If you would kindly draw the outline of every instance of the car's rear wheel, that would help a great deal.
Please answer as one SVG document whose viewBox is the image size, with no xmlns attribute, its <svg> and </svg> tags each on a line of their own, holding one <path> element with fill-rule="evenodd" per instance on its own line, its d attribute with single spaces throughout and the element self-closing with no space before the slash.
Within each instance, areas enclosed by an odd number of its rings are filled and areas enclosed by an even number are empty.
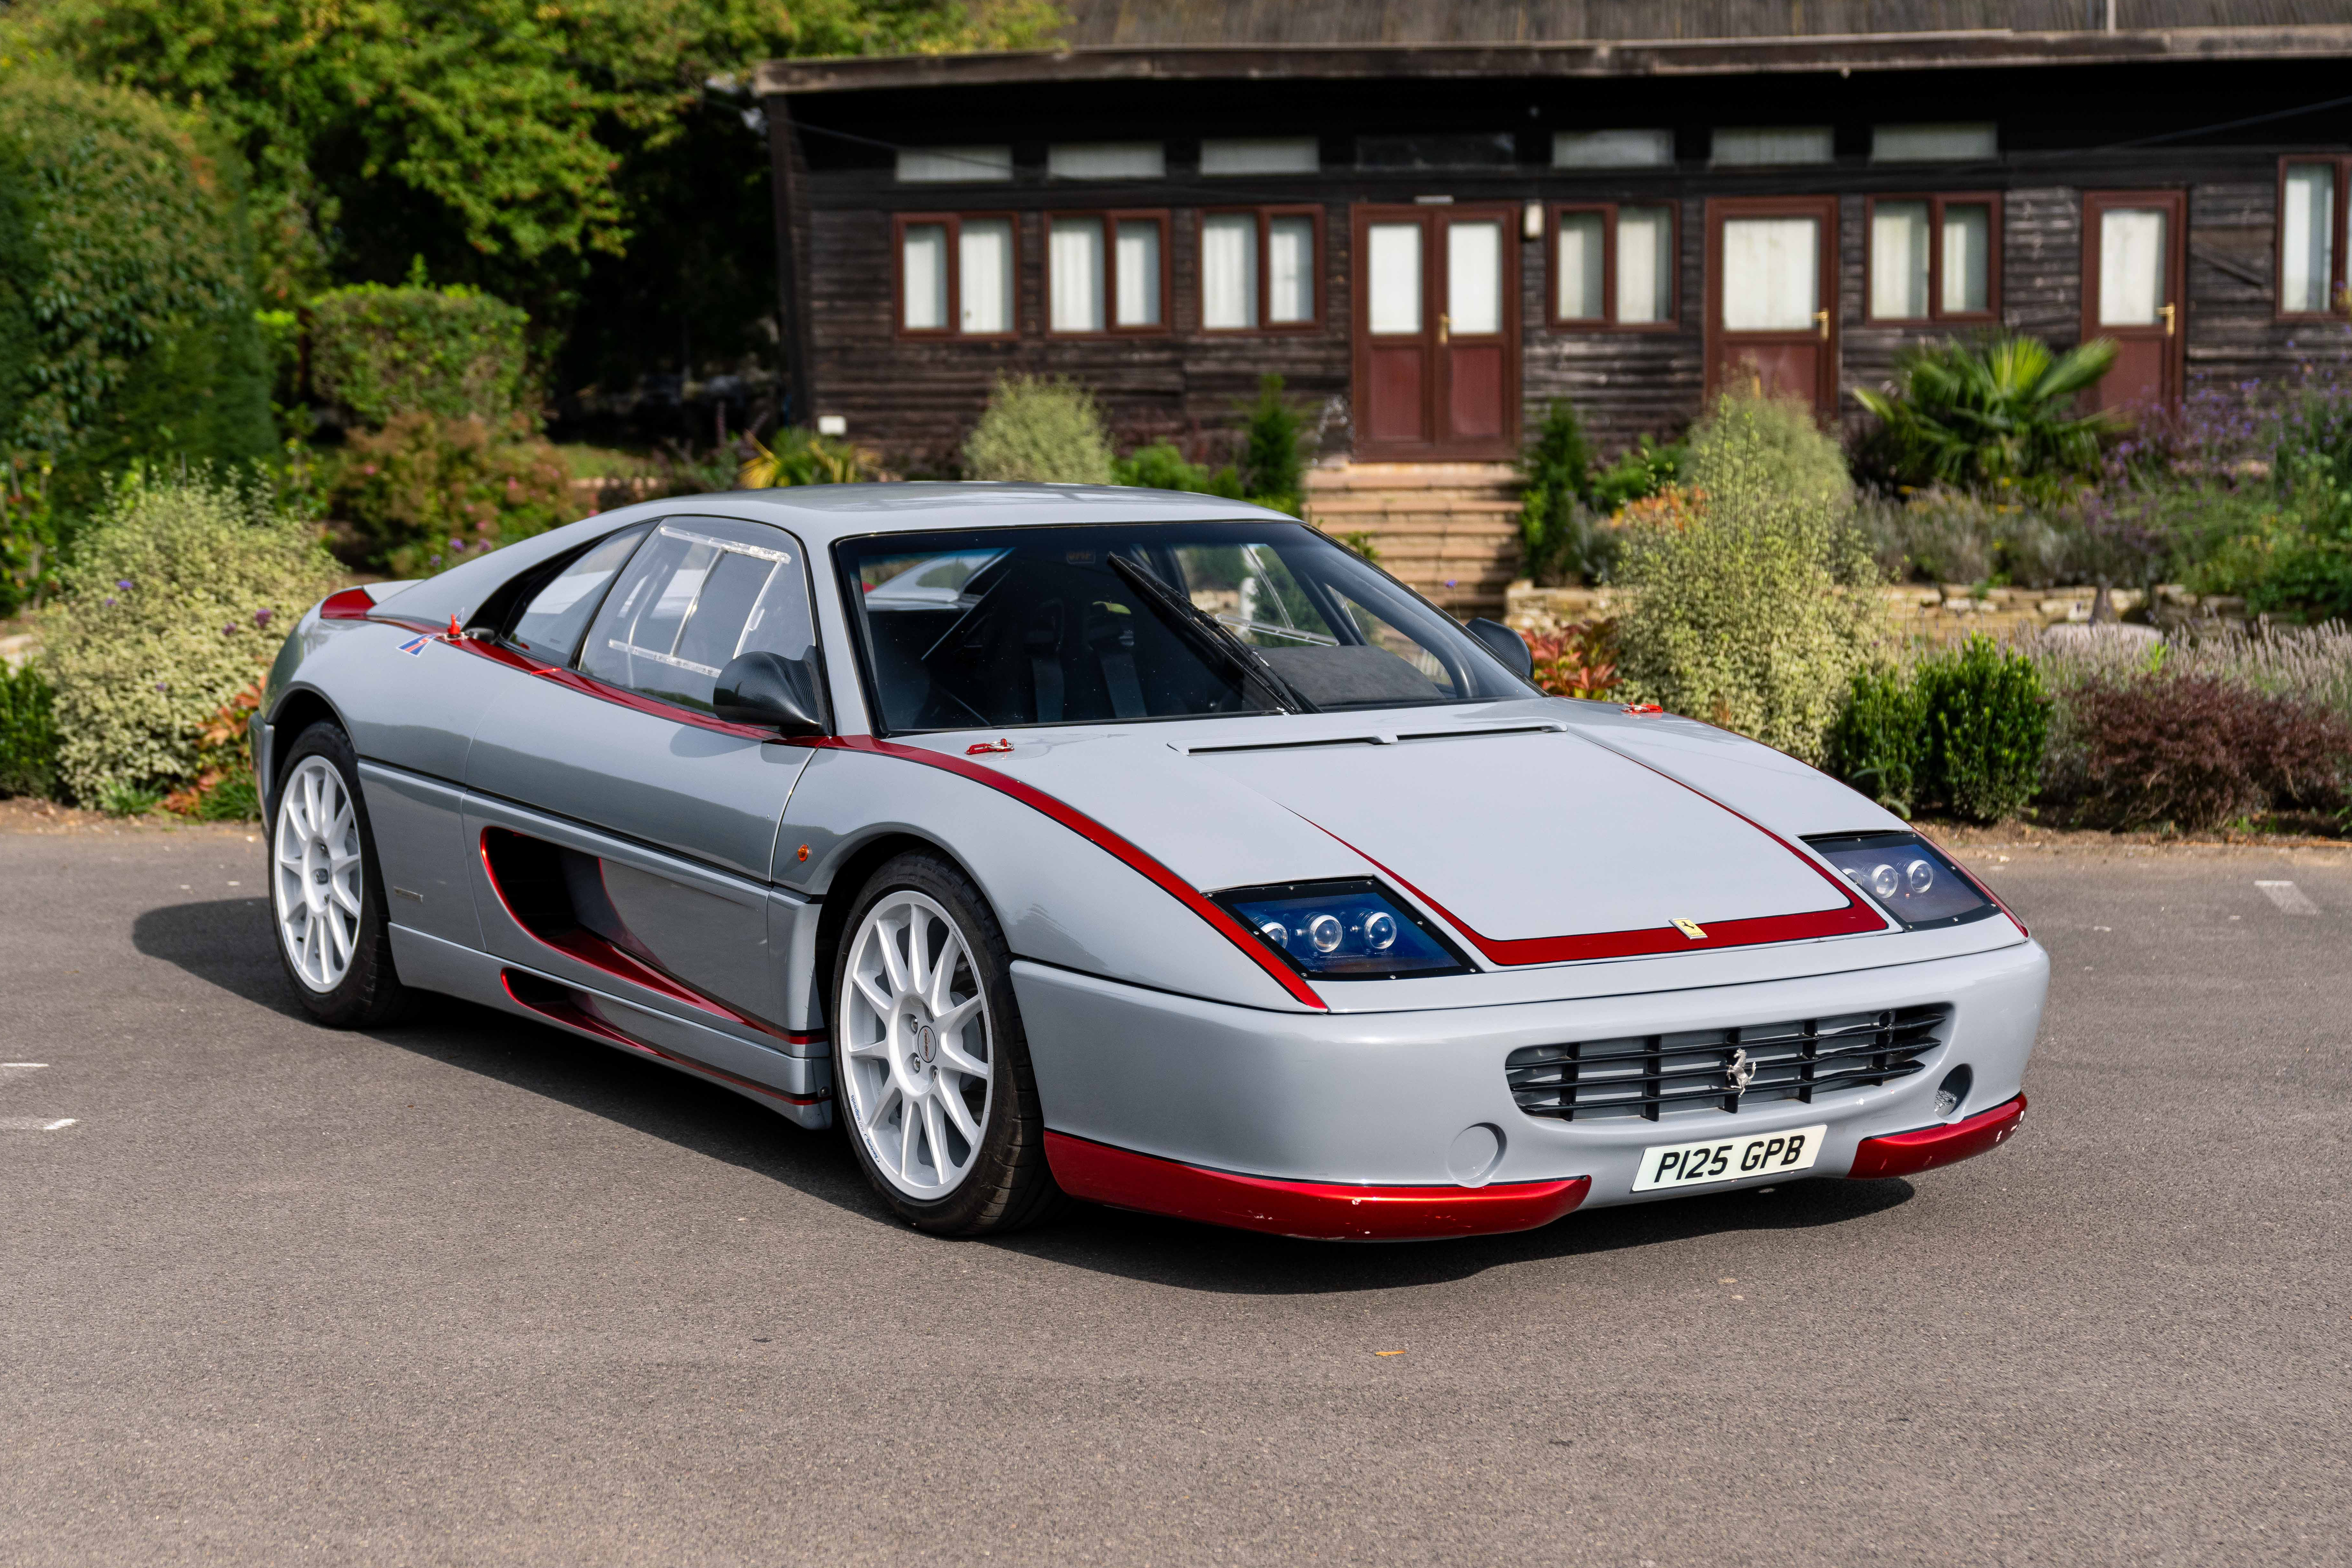
<svg viewBox="0 0 2352 1568">
<path fill-rule="evenodd" d="M 392 957 L 383 889 L 351 743 L 341 729 L 324 721 L 308 728 L 291 745 L 278 789 L 270 837 L 272 916 L 278 949 L 298 1001 L 315 1018 L 335 1027 L 367 1027 L 393 1022 L 407 1011 L 413 996 L 399 982 Z"/>
<path fill-rule="evenodd" d="M 978 889 L 960 869 L 935 854 L 904 853 L 885 864 L 857 894 L 833 966 L 833 1050 L 837 1102 L 851 1146 L 876 1190 L 897 1214 L 926 1231 L 960 1236 L 996 1234 L 1036 1222 L 1061 1201 L 1045 1163 L 1039 1102 L 1010 977 L 1010 954 L 1001 930 Z"/>
</svg>

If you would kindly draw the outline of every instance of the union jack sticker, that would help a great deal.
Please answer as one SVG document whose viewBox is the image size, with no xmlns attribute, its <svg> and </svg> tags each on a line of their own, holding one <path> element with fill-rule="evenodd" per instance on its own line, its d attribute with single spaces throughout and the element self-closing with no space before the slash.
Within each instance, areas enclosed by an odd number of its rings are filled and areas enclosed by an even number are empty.
<svg viewBox="0 0 2352 1568">
<path fill-rule="evenodd" d="M 437 634 L 424 634 L 415 637 L 397 646 L 397 651 L 414 657 L 419 657 L 425 647 L 436 639 Z"/>
</svg>

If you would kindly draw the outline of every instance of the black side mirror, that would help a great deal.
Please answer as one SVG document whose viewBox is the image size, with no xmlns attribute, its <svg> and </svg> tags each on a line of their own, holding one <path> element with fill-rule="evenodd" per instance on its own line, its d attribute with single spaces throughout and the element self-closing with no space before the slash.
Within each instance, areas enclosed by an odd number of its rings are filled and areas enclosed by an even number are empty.
<svg viewBox="0 0 2352 1568">
<path fill-rule="evenodd" d="M 1534 667 L 1532 652 L 1526 641 L 1516 632 L 1500 622 L 1479 616 L 1465 623 L 1465 629 L 1510 670 L 1523 679 L 1532 679 Z"/>
<path fill-rule="evenodd" d="M 730 721 L 773 728 L 785 737 L 824 735 L 830 731 L 825 704 L 818 689 L 812 660 L 789 660 L 775 653 L 754 651 L 734 657 L 716 679 L 712 702 L 715 716 Z"/>
</svg>

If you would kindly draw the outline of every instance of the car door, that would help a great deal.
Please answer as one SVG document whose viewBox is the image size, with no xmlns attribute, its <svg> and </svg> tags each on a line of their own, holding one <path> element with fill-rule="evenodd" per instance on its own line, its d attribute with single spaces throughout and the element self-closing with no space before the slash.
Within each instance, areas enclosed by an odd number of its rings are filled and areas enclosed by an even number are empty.
<svg viewBox="0 0 2352 1568">
<path fill-rule="evenodd" d="M 477 895 L 486 947 L 494 952 L 653 1008 L 748 1037 L 785 1034 L 794 1005 L 775 941 L 769 876 L 777 826 L 810 750 L 712 715 L 712 690 L 721 668 L 739 653 L 766 650 L 797 660 L 815 658 L 806 560 L 798 541 L 782 531 L 738 520 L 677 515 L 610 539 L 534 592 L 498 643 L 509 668 L 507 684 L 478 724 L 467 761 L 466 828 L 478 847 Z"/>
</svg>

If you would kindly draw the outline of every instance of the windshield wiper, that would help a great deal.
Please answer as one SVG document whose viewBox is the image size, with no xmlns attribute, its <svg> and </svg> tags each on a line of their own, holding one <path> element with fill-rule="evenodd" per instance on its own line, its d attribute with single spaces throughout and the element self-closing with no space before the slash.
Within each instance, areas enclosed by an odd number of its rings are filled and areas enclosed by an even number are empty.
<svg viewBox="0 0 2352 1568">
<path fill-rule="evenodd" d="M 1190 599 L 1142 564 L 1118 553 L 1109 553 L 1107 562 L 1130 585 L 1175 619 L 1177 627 L 1200 647 L 1267 696 L 1277 711 L 1313 712 L 1318 710 L 1254 649 L 1234 636 L 1221 622 L 1198 607 Z"/>
</svg>

